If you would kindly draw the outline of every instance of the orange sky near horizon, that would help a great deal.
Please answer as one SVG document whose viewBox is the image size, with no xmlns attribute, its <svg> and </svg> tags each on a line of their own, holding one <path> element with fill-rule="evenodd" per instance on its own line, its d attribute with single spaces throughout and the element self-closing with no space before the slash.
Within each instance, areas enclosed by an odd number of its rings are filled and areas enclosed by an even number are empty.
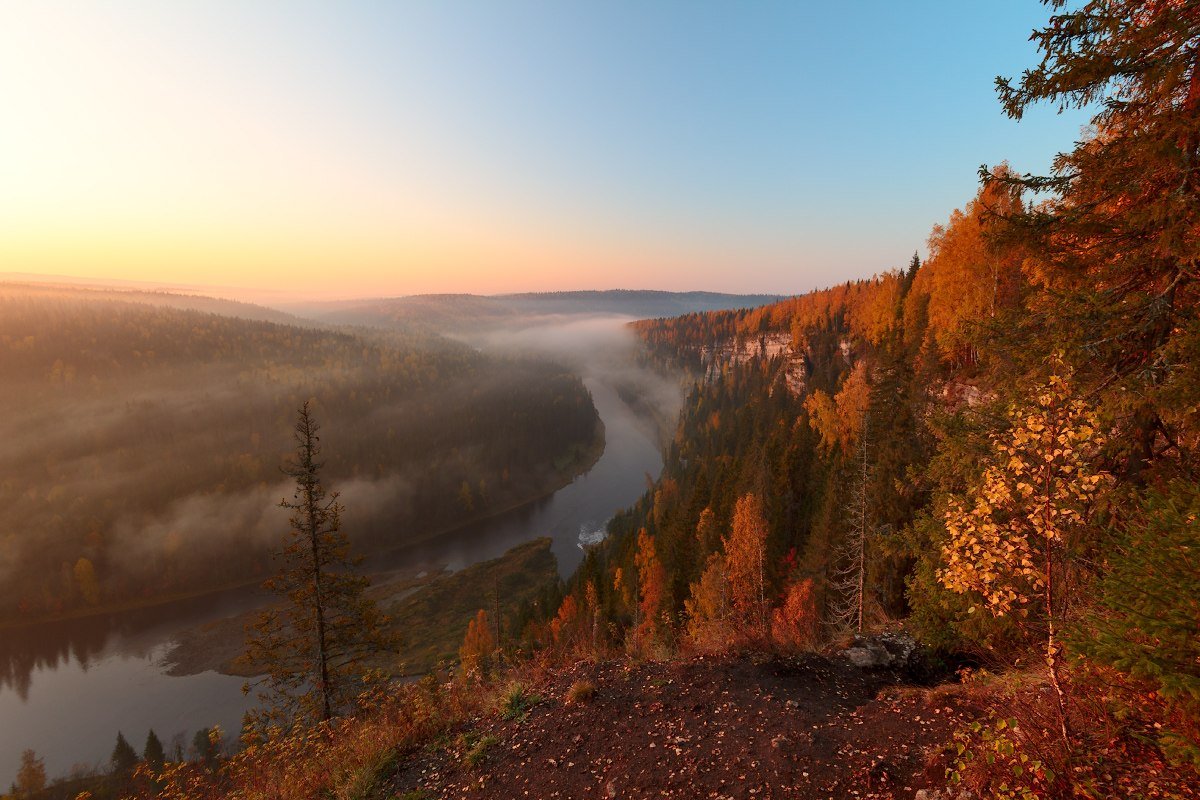
<svg viewBox="0 0 1200 800">
<path fill-rule="evenodd" d="M 823 4 L 767 3 L 755 8 L 624 2 L 570 5 L 523 0 L 499 6 L 438 2 L 315 4 L 248 2 L 9 0 L 0 14 L 0 272 L 280 292 L 294 296 L 338 298 L 440 292 L 488 293 L 621 288 L 792 294 L 904 266 L 936 223 L 973 195 L 979 161 L 1011 158 L 1019 168 L 1040 169 L 1078 127 L 1073 117 L 1027 120 L 1020 131 L 1001 114 L 990 89 L 995 72 L 1028 63 L 1027 30 L 1037 11 L 987 11 L 985 27 L 938 6 L 880 4 L 850 31 L 839 8 Z M 845 65 L 885 62 L 900 87 L 859 81 Z M 958 25 L 920 60 L 908 44 L 935 22 Z"/>
</svg>

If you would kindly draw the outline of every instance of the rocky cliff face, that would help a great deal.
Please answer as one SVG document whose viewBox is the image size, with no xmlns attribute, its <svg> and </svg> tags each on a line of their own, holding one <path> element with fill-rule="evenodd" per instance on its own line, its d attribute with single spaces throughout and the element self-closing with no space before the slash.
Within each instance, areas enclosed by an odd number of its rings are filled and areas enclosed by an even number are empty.
<svg viewBox="0 0 1200 800">
<path fill-rule="evenodd" d="M 780 332 L 769 332 L 756 337 L 737 337 L 713 346 L 702 346 L 700 353 L 706 382 L 714 381 L 729 367 L 742 365 L 754 361 L 768 362 L 780 359 L 779 377 L 780 385 L 793 394 L 798 395 L 804 391 L 808 374 L 804 349 L 793 347 L 791 334 Z"/>
</svg>

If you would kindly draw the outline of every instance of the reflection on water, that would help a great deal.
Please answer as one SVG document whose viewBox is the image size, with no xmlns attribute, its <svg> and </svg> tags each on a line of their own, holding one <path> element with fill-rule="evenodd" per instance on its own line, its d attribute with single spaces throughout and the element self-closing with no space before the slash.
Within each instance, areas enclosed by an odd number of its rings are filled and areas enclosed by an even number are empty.
<svg viewBox="0 0 1200 800">
<path fill-rule="evenodd" d="M 250 587 L 133 611 L 0 632 L 0 787 L 15 777 L 21 750 L 31 748 L 44 757 L 51 776 L 63 775 L 76 764 L 97 765 L 107 761 L 119 729 L 139 751 L 151 727 L 171 750 L 173 741 L 190 742 L 188 733 L 217 723 L 234 735 L 251 700 L 241 694 L 242 679 L 209 672 L 181 678 L 165 675 L 161 662 L 176 632 L 243 611 L 262 602 L 262 594 Z M 652 433 L 604 380 L 587 380 L 606 430 L 605 453 L 590 471 L 545 500 L 417 545 L 372 557 L 366 566 L 373 572 L 424 563 L 446 565 L 455 570 L 497 556 L 532 538 L 549 535 L 562 574 L 567 577 L 582 560 L 581 542 L 594 542 L 616 510 L 631 504 L 645 491 L 645 475 L 659 474 L 663 463 Z"/>
<path fill-rule="evenodd" d="M 176 742 L 186 747 L 194 730 L 216 724 L 234 735 L 251 701 L 240 692 L 243 679 L 211 673 L 179 678 L 164 675 L 161 663 L 175 631 L 221 617 L 252 602 L 252 590 L 240 590 L 136 611 L 0 632 L 0 784 L 15 775 L 20 750 L 31 748 L 45 758 L 48 773 L 60 776 L 77 765 L 86 767 L 105 766 L 119 729 L 139 751 L 149 729 L 153 728 L 170 750 Z"/>
<path fill-rule="evenodd" d="M 10 689 L 23 701 L 28 699 L 32 677 L 36 673 L 69 666 L 86 673 L 94 661 L 101 658 L 119 657 L 144 660 L 177 630 L 221 618 L 254 604 L 260 595 L 256 589 L 244 588 L 176 601 L 141 609 L 0 631 L 0 696 Z"/>
</svg>

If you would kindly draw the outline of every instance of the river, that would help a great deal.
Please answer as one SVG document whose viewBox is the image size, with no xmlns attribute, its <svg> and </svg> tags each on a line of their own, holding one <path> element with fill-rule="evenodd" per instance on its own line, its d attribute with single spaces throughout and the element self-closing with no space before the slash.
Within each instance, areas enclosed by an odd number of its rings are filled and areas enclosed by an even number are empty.
<svg viewBox="0 0 1200 800">
<path fill-rule="evenodd" d="M 44 759 L 49 776 L 65 776 L 74 768 L 106 768 L 119 729 L 139 753 L 152 727 L 171 753 L 176 743 L 186 750 L 196 729 L 216 724 L 235 736 L 243 713 L 254 702 L 241 693 L 243 679 L 209 672 L 179 678 L 167 675 L 161 662 L 179 631 L 246 610 L 263 601 L 257 590 L 242 589 L 139 610 L 0 633 L 0 788 L 16 777 L 21 751 L 29 747 Z M 501 555 L 511 547 L 539 536 L 551 536 L 561 572 L 568 576 L 583 558 L 581 543 L 595 538 L 618 509 L 631 505 L 646 490 L 645 475 L 658 476 L 663 465 L 653 428 L 620 398 L 612 383 L 602 375 L 585 378 L 606 431 L 606 448 L 592 469 L 543 501 L 444 535 L 420 545 L 372 557 L 367 566 L 373 571 L 420 563 L 445 564 L 453 570 Z"/>
</svg>

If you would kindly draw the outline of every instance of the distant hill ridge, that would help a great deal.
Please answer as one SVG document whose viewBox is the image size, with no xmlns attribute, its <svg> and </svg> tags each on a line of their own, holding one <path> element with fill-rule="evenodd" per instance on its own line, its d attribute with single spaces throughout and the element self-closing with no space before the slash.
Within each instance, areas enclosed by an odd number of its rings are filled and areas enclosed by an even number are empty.
<svg viewBox="0 0 1200 800">
<path fill-rule="evenodd" d="M 297 326 L 311 326 L 310 321 L 280 310 L 250 303 L 201 295 L 163 290 L 101 286 L 0 279 L 0 297 L 37 297 L 62 300 L 69 299 L 92 302 L 100 301 L 136 303 L 215 314 L 249 320 Z"/>
<path fill-rule="evenodd" d="M 753 308 L 785 299 L 780 295 L 743 295 L 696 291 L 690 292 L 674 292 L 655 290 L 585 290 L 578 291 L 490 295 L 458 294 L 430 294 L 306 306 L 296 311 L 330 323 L 373 325 L 425 325 L 437 328 L 454 327 L 484 327 L 513 321 L 518 318 L 557 315 L 615 314 L 639 318 L 663 318 L 698 312 Z"/>
</svg>

